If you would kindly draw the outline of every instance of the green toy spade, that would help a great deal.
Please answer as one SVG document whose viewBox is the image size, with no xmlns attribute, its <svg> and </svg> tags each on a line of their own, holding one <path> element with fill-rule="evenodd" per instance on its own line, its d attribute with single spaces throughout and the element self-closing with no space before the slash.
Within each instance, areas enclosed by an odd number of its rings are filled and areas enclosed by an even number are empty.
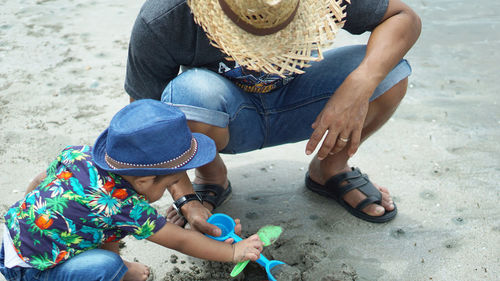
<svg viewBox="0 0 500 281">
<path fill-rule="evenodd" d="M 257 233 L 261 241 L 263 242 L 264 246 L 268 246 L 275 242 L 278 239 L 282 232 L 282 228 L 280 226 L 268 225 L 267 226 L 261 227 L 258 231 Z M 249 262 L 251 260 L 245 260 L 247 261 L 240 262 L 235 266 L 230 274 L 231 277 L 235 277 L 239 274 L 240 274 Z"/>
</svg>

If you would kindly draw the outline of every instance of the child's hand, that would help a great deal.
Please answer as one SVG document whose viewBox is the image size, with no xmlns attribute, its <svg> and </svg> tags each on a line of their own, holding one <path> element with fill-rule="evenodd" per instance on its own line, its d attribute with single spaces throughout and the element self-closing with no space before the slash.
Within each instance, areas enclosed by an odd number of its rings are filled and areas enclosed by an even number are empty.
<svg viewBox="0 0 500 281">
<path fill-rule="evenodd" d="M 263 248 L 263 244 L 257 234 L 255 234 L 237 243 L 233 244 L 233 262 L 236 263 L 247 260 L 251 260 L 254 261 L 258 259 Z"/>
</svg>

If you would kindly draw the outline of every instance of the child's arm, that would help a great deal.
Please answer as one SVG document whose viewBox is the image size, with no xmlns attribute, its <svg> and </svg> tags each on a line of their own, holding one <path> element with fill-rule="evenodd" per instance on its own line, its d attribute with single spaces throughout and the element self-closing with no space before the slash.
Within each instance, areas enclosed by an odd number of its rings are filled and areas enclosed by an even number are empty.
<svg viewBox="0 0 500 281">
<path fill-rule="evenodd" d="M 37 175 L 30 183 L 27 188 L 26 193 L 25 191 L 25 196 L 41 183 L 46 177 L 46 172 L 44 171 Z"/>
<path fill-rule="evenodd" d="M 254 261 L 258 259 L 263 248 L 263 244 L 257 235 L 253 235 L 235 244 L 231 244 L 217 241 L 207 237 L 196 231 L 191 230 L 187 230 L 171 223 L 168 223 L 153 235 L 146 239 L 156 243 L 168 248 L 173 249 L 185 254 L 202 259 L 223 262 L 238 262 L 251 259 L 250 260 Z"/>
</svg>

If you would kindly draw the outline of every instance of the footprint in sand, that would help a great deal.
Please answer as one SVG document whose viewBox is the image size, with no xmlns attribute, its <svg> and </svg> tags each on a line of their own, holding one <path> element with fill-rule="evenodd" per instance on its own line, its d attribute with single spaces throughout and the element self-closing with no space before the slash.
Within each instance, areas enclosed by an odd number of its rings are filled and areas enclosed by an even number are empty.
<svg viewBox="0 0 500 281">
<path fill-rule="evenodd" d="M 466 220 L 462 217 L 456 217 L 452 219 L 453 222 L 458 225 L 461 225 L 466 223 Z"/>
<path fill-rule="evenodd" d="M 459 241 L 456 239 L 450 239 L 444 242 L 444 247 L 448 249 L 452 249 L 456 248 L 460 246 Z"/>
<path fill-rule="evenodd" d="M 255 220 L 259 218 L 259 215 L 255 212 L 248 212 L 245 214 L 245 218 L 253 220 Z"/>
<path fill-rule="evenodd" d="M 434 200 L 438 197 L 437 196 L 433 191 L 427 190 L 422 191 L 420 194 L 419 194 L 421 198 L 425 199 L 426 200 Z"/>
</svg>

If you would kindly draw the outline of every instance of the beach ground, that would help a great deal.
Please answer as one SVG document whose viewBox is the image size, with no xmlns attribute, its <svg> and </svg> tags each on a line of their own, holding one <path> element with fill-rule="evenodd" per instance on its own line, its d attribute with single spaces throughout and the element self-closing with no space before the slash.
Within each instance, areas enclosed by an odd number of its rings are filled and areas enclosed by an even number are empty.
<svg viewBox="0 0 500 281">
<path fill-rule="evenodd" d="M 269 258 L 281 260 L 300 269 L 305 280 L 499 280 L 500 276 L 500 141 L 500 87 L 498 81 L 500 34 L 500 2 L 481 0 L 472 2 L 461 0 L 407 0 L 423 20 L 422 36 L 407 56 L 413 68 L 407 95 L 395 114 L 385 126 L 364 144 L 350 162 L 391 191 L 399 211 L 395 220 L 385 224 L 372 224 L 354 218 L 333 201 L 312 193 L 304 187 L 304 176 L 312 156 L 305 156 L 305 142 L 286 145 L 238 155 L 224 155 L 233 189 L 232 199 L 217 211 L 242 219 L 245 237 L 267 224 L 281 225 L 285 231 L 276 243 L 265 249 L 264 254 Z M 64 146 L 72 144 L 92 144 L 116 112 L 129 102 L 123 88 L 130 31 L 142 1 L 69 0 L 0 0 L 0 194 L 0 214 L 4 213 L 12 203 L 20 199 L 27 185 L 35 175 L 42 171 Z M 126 238 L 122 251 L 127 259 L 140 261 L 152 267 L 156 280 L 228 280 L 232 265 L 198 260 L 148 242 Z M 251 262 L 239 280 L 263 280 L 263 269 Z M 367 35 L 353 36 L 341 33 L 335 46 L 366 42 Z M 154 205 L 163 211 L 172 203 L 168 195 Z"/>
</svg>

